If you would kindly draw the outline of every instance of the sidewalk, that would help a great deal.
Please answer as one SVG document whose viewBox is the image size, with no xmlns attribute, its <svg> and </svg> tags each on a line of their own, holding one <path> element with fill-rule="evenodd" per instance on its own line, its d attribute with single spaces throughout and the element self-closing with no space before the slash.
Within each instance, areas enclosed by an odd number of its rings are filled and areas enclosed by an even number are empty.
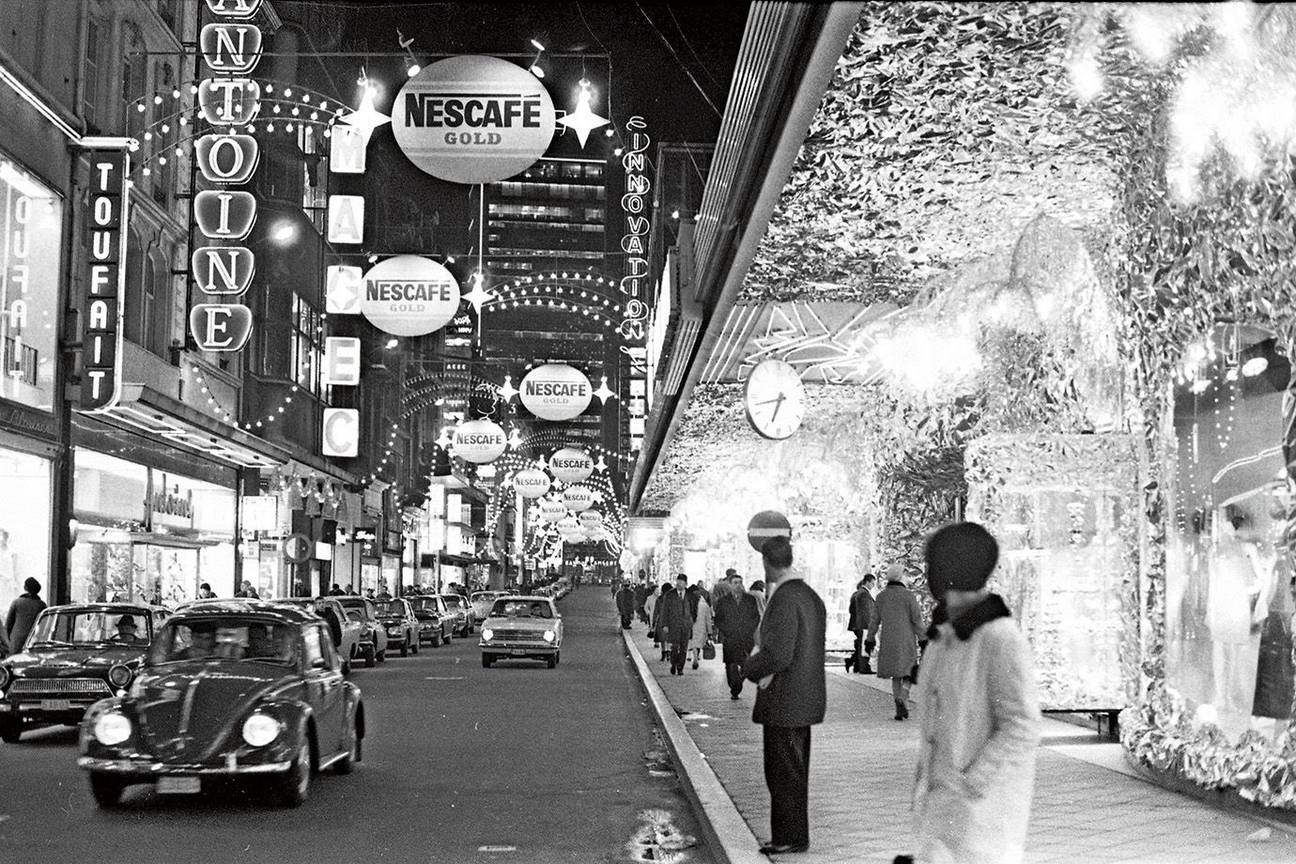
<svg viewBox="0 0 1296 864">
<path fill-rule="evenodd" d="M 1027 845 L 1027 861 L 1036 864 L 1081 861 L 1091 864 L 1110 862 L 1260 864 L 1296 861 L 1296 834 L 1183 796 L 1137 778 L 1126 766 L 1118 744 L 1101 743 L 1086 729 L 1046 720 Z M 840 664 L 827 669 L 828 710 L 825 722 L 813 730 L 810 794 L 811 849 L 808 854 L 776 857 L 791 864 L 828 864 L 832 862 L 891 862 L 894 855 L 911 850 L 909 798 L 917 748 L 918 708 L 908 722 L 897 722 L 887 683 L 870 676 L 846 674 Z M 769 837 L 768 794 L 763 780 L 761 732 L 751 721 L 754 685 L 746 684 L 741 700 L 730 701 L 721 660 L 704 661 L 681 677 L 672 676 L 639 623 L 625 635 L 632 654 L 637 652 L 755 838 Z M 744 830 L 722 829 L 723 813 L 715 827 L 725 845 L 744 852 L 753 841 Z M 720 850 L 713 850 L 718 861 L 727 858 Z"/>
</svg>

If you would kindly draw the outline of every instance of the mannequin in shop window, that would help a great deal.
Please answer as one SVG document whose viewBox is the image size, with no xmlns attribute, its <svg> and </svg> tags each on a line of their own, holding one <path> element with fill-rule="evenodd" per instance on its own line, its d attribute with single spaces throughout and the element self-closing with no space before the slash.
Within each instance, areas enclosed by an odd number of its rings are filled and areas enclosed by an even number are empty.
<svg viewBox="0 0 1296 864">
<path fill-rule="evenodd" d="M 1253 521 L 1245 511 L 1234 505 L 1227 505 L 1217 512 L 1215 545 L 1209 567 L 1209 591 L 1207 622 L 1211 634 L 1214 681 L 1214 703 L 1220 725 L 1228 734 L 1235 735 L 1248 728 L 1254 702 L 1259 655 L 1261 625 L 1268 616 L 1268 599 L 1275 561 L 1262 555 L 1254 536 Z"/>
</svg>

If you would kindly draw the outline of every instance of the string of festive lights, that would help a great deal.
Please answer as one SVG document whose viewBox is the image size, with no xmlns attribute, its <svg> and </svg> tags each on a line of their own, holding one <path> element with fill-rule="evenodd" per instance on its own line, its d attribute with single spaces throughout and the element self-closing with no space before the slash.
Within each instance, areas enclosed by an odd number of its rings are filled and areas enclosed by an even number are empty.
<svg viewBox="0 0 1296 864">
<path fill-rule="evenodd" d="M 215 416 L 227 423 L 234 426 L 238 425 L 237 418 L 222 405 L 216 397 L 215 393 L 208 385 L 208 381 L 203 375 L 199 366 L 191 364 L 189 370 L 195 384 L 206 398 L 206 404 Z"/>
</svg>

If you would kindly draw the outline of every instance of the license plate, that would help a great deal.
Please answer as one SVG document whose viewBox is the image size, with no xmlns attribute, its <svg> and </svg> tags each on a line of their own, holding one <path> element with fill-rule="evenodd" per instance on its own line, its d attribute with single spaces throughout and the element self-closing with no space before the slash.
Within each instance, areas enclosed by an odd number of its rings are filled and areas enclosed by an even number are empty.
<svg viewBox="0 0 1296 864">
<path fill-rule="evenodd" d="M 157 780 L 156 790 L 160 794 L 196 794 L 200 792 L 201 784 L 200 777 L 162 777 Z"/>
<path fill-rule="evenodd" d="M 516 656 L 521 656 L 527 653 L 524 649 L 511 649 L 509 654 Z"/>
<path fill-rule="evenodd" d="M 72 706 L 70 700 L 62 699 L 44 699 L 40 701 L 40 710 L 54 712 L 70 710 Z"/>
</svg>

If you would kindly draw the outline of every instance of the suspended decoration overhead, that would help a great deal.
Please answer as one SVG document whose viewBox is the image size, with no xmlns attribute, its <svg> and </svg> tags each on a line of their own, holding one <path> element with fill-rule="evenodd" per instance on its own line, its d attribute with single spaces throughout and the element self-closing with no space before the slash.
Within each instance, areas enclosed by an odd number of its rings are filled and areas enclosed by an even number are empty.
<svg viewBox="0 0 1296 864">
<path fill-rule="evenodd" d="M 484 464 L 492 462 L 502 454 L 508 446 L 504 429 L 490 419 L 479 419 L 461 423 L 455 430 L 453 438 L 454 455 L 474 464 Z"/>
<path fill-rule="evenodd" d="M 524 378 L 521 384 L 520 394 L 523 405 L 536 416 L 546 420 L 556 421 L 567 420 L 577 417 L 587 409 L 592 399 L 593 389 L 585 374 L 570 366 L 563 364 L 544 364 L 530 371 Z"/>
<path fill-rule="evenodd" d="M 551 480 L 545 472 L 537 468 L 530 468 L 518 472 L 513 479 L 514 488 L 521 497 L 527 499 L 535 499 L 547 494 L 551 486 Z"/>
<path fill-rule="evenodd" d="M 459 286 L 452 274 L 440 263 L 419 256 L 401 255 L 381 261 L 364 274 L 361 313 L 378 329 L 395 336 L 412 337 L 433 333 L 449 322 L 458 310 L 460 299 Z"/>
<path fill-rule="evenodd" d="M 537 161 L 550 146 L 556 124 L 556 112 L 545 86 L 534 76 L 510 62 L 493 57 L 468 55 L 445 59 L 428 66 L 406 82 L 397 96 L 392 124 L 395 141 L 408 158 L 422 171 L 452 183 L 477 184 L 500 181 L 520 173 Z"/>
<path fill-rule="evenodd" d="M 579 483 L 585 480 L 593 473 L 594 467 L 593 459 L 586 451 L 573 448 L 564 448 L 554 453 L 549 462 L 549 468 L 555 478 L 565 483 Z"/>
<path fill-rule="evenodd" d="M 594 503 L 595 497 L 594 491 L 584 486 L 577 485 L 569 487 L 563 491 L 562 500 L 567 509 L 575 513 L 588 509 Z"/>
</svg>

